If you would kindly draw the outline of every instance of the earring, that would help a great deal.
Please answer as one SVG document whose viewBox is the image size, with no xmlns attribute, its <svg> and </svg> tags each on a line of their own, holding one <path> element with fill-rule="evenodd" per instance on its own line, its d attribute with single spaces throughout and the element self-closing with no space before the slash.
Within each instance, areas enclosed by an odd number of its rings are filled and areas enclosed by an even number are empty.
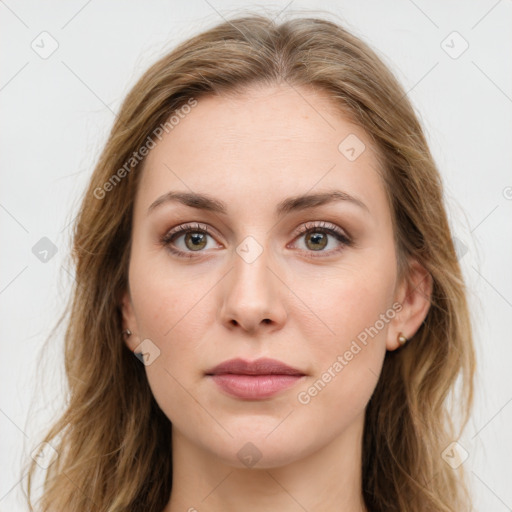
<svg viewBox="0 0 512 512">
<path fill-rule="evenodd" d="M 397 338 L 397 340 L 400 346 L 404 346 L 407 341 L 407 338 L 400 332 Z"/>
<path fill-rule="evenodd" d="M 128 329 L 127 329 L 123 331 L 122 334 L 127 336 L 128 337 L 132 335 L 132 332 Z"/>
</svg>

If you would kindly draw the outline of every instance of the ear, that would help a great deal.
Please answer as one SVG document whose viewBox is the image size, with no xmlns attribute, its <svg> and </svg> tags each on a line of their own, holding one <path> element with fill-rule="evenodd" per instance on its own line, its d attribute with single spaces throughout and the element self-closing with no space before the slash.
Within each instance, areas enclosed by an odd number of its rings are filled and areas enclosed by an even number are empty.
<svg viewBox="0 0 512 512">
<path fill-rule="evenodd" d="M 134 311 L 133 303 L 132 303 L 129 291 L 127 290 L 123 295 L 121 301 L 121 309 L 123 321 L 123 331 L 128 329 L 132 332 L 131 336 L 124 336 L 125 342 L 130 350 L 134 351 L 138 344 L 138 338 L 136 334 L 138 331 L 136 319 Z"/>
<path fill-rule="evenodd" d="M 395 301 L 401 304 L 402 308 L 391 322 L 388 331 L 388 336 L 385 347 L 389 350 L 394 350 L 401 347 L 397 339 L 400 333 L 409 340 L 417 331 L 426 317 L 430 307 L 432 294 L 433 284 L 432 275 L 418 262 L 414 259 L 409 265 L 407 274 L 398 285 L 395 296 Z"/>
</svg>

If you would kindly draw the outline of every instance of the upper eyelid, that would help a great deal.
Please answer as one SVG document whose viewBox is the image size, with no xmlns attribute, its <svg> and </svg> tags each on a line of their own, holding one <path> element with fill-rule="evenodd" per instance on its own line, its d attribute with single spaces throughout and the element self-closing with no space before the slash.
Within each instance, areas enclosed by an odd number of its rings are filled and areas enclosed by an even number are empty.
<svg viewBox="0 0 512 512">
<path fill-rule="evenodd" d="M 302 224 L 297 228 L 294 231 L 295 234 L 299 235 L 311 230 L 318 229 L 320 230 L 323 229 L 334 231 L 340 234 L 346 234 L 347 238 L 349 236 L 344 229 L 340 227 L 333 223 L 326 221 L 309 221 Z"/>
</svg>

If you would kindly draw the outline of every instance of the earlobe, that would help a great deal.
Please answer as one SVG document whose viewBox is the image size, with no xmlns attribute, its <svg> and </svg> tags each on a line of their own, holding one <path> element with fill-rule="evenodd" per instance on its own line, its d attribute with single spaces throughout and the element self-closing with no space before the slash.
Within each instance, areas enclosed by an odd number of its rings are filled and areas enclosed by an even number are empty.
<svg viewBox="0 0 512 512">
<path fill-rule="evenodd" d="M 386 347 L 389 350 L 394 350 L 401 347 L 407 343 L 411 343 L 411 339 L 418 330 L 425 319 L 430 308 L 433 286 L 432 276 L 420 263 L 415 260 L 409 266 L 409 271 L 407 276 L 405 276 L 397 291 L 397 295 L 396 299 L 402 306 L 402 308 L 393 321 L 388 331 L 388 336 Z"/>
<path fill-rule="evenodd" d="M 123 321 L 123 330 L 121 334 L 123 337 L 125 342 L 130 350 L 134 351 L 135 347 L 133 332 L 137 329 L 135 316 L 133 306 L 130 295 L 127 290 L 123 295 L 121 302 L 121 309 Z"/>
</svg>

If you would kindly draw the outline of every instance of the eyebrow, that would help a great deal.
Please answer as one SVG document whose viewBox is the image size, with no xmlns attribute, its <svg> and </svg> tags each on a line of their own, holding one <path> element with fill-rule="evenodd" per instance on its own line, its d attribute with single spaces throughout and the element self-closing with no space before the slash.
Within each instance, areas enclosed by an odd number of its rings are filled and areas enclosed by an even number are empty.
<svg viewBox="0 0 512 512">
<path fill-rule="evenodd" d="M 289 197 L 279 203 L 276 208 L 276 216 L 278 217 L 295 211 L 299 211 L 324 205 L 332 202 L 345 201 L 356 205 L 368 212 L 369 212 L 369 207 L 359 199 L 345 192 L 338 190 L 332 190 L 320 193 L 305 194 Z M 226 204 L 206 194 L 186 192 L 169 191 L 155 200 L 148 208 L 148 215 L 159 206 L 165 203 L 173 202 L 177 202 L 193 208 L 224 214 L 228 213 Z"/>
</svg>

